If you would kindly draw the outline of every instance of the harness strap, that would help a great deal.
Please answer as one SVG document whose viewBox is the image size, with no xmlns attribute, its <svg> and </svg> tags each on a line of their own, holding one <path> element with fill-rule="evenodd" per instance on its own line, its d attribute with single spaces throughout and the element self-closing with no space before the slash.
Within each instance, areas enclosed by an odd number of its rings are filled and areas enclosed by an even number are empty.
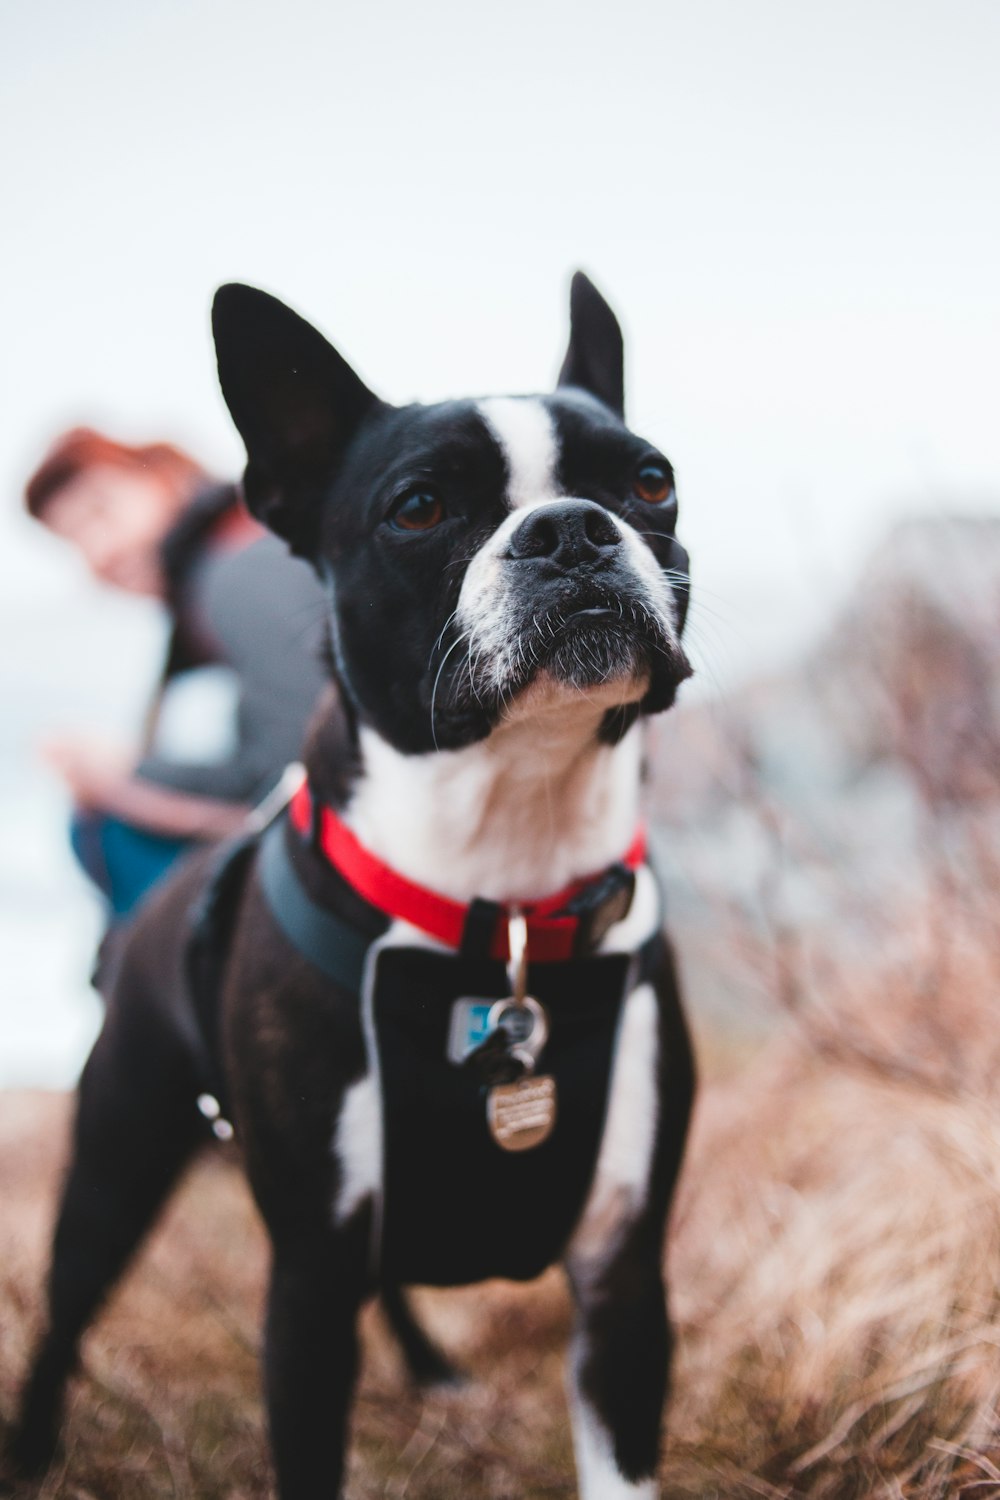
<svg viewBox="0 0 1000 1500">
<path fill-rule="evenodd" d="M 221 1056 L 219 1033 L 219 1009 L 234 928 L 257 844 L 257 833 L 253 831 L 220 847 L 216 853 L 209 874 L 190 913 L 190 927 L 183 955 L 193 1032 L 191 1039 L 197 1056 L 203 1091 L 199 1098 L 199 1107 L 220 1139 L 228 1139 L 233 1130 L 226 1119 L 227 1091 Z"/>
<path fill-rule="evenodd" d="M 279 820 L 268 829 L 261 842 L 258 871 L 263 891 L 274 918 L 288 940 L 309 962 L 327 977 L 351 993 L 359 994 L 365 958 L 372 941 L 330 910 L 315 903 L 307 893 L 293 867 L 287 850 L 283 823 Z"/>
</svg>

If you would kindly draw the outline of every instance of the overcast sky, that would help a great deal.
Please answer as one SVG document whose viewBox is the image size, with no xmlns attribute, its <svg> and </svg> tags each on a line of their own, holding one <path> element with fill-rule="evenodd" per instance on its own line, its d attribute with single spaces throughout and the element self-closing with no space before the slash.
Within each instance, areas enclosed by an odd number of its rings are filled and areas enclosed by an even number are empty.
<svg viewBox="0 0 1000 1500">
<path fill-rule="evenodd" d="M 40 0 L 7 11 L 3 57 L 4 377 L 0 477 L 6 507 L 0 585 L 43 593 L 60 571 L 56 554 L 11 521 L 20 482 L 41 444 L 60 424 L 88 417 L 132 436 L 177 436 L 227 473 L 240 455 L 216 387 L 206 326 L 211 292 L 222 279 L 263 284 L 318 322 L 380 393 L 393 400 L 546 387 L 562 357 L 568 273 L 584 265 L 618 309 L 627 333 L 631 420 L 672 455 L 679 473 L 684 536 L 736 654 L 801 630 L 839 587 L 887 518 L 909 508 L 1000 508 L 996 360 L 1000 339 L 1000 4 L 995 0 L 839 0 L 835 6 L 793 0 L 579 3 L 286 4 Z"/>
</svg>

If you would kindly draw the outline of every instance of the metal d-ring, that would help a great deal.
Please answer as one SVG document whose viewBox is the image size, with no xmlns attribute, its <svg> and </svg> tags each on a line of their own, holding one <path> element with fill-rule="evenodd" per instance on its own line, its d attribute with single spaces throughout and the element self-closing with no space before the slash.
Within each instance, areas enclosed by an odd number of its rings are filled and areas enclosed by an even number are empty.
<svg viewBox="0 0 1000 1500">
<path fill-rule="evenodd" d="M 532 1071 L 548 1037 L 548 1021 L 545 1010 L 539 1002 L 529 995 L 518 1001 L 509 997 L 495 1001 L 488 1014 L 487 1023 L 488 1032 L 503 1030 L 509 1041 L 509 1056 L 520 1062 L 528 1071 Z M 515 1018 L 515 1026 L 509 1031 L 504 1025 L 504 1019 L 509 1016 Z M 529 1024 L 526 1032 L 521 1035 L 521 1027 L 525 1021 Z"/>
</svg>

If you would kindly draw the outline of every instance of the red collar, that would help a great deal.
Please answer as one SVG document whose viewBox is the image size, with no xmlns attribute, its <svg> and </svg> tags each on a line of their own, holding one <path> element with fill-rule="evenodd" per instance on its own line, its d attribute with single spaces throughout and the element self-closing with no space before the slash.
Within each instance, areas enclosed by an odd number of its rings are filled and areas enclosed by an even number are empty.
<svg viewBox="0 0 1000 1500">
<path fill-rule="evenodd" d="M 404 920 L 452 948 L 461 948 L 469 932 L 469 918 L 480 908 L 493 925 L 485 931 L 491 958 L 508 960 L 507 924 L 510 908 L 501 904 L 477 902 L 467 906 L 412 882 L 368 851 L 328 805 L 316 806 L 307 782 L 303 782 L 290 801 L 289 813 L 292 824 L 303 837 L 312 837 L 315 847 L 361 897 L 384 914 Z M 578 900 L 594 891 L 598 896 L 613 873 L 634 872 L 644 861 L 647 849 L 644 831 L 640 829 L 617 867 L 577 881 L 546 899 L 520 906 L 527 920 L 529 957 L 532 961 L 553 962 L 578 957 L 583 924 L 594 912 L 594 903 L 587 909 L 587 917 L 571 910 L 573 903 L 583 910 L 586 903 Z M 631 897 L 631 880 L 608 895 L 602 914 L 616 920 L 627 912 Z"/>
</svg>

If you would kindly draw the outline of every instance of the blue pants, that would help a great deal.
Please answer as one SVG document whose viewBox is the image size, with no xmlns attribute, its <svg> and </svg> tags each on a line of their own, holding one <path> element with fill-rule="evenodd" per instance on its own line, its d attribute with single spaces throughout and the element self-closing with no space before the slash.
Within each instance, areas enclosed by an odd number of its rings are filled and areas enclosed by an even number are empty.
<svg viewBox="0 0 1000 1500">
<path fill-rule="evenodd" d="M 80 865 L 109 901 L 114 917 L 128 915 L 148 890 L 173 864 L 179 855 L 192 846 L 193 840 L 163 836 L 144 831 L 110 816 L 98 813 L 76 811 L 71 822 L 70 841 Z"/>
</svg>

